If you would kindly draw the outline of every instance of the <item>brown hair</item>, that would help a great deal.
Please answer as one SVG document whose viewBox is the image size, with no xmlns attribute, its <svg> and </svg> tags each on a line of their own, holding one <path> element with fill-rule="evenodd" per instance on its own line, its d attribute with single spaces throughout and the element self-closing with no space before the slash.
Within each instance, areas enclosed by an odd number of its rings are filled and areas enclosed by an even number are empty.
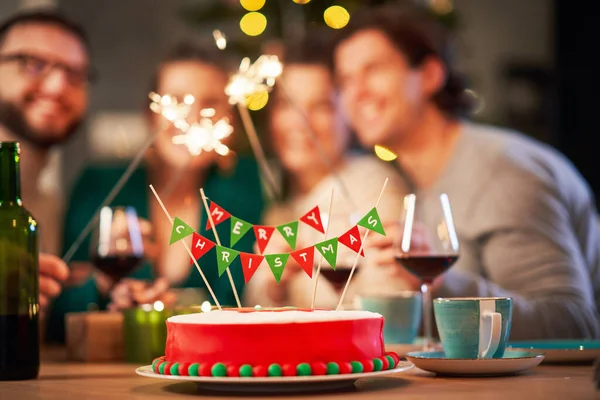
<svg viewBox="0 0 600 400">
<path fill-rule="evenodd" d="M 442 63 L 447 75 L 445 85 L 431 98 L 438 108 L 452 118 L 459 118 L 469 115 L 474 106 L 473 98 L 465 93 L 466 83 L 463 77 L 455 68 L 453 38 L 450 32 L 433 16 L 431 11 L 411 3 L 404 2 L 398 5 L 390 5 L 358 10 L 353 14 L 348 25 L 341 30 L 334 40 L 335 47 L 353 35 L 361 31 L 372 29 L 382 32 L 407 59 L 411 67 L 415 68 L 420 66 L 430 57 L 435 57 Z"/>
</svg>

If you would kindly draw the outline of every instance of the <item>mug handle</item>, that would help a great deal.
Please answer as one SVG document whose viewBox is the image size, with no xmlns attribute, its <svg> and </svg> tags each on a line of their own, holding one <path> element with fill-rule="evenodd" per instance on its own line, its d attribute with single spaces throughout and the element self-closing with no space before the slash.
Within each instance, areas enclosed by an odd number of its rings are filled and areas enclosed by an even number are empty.
<svg viewBox="0 0 600 400">
<path fill-rule="evenodd" d="M 479 358 L 491 358 L 498 348 L 501 339 L 502 323 L 502 317 L 500 313 L 494 312 L 485 312 L 482 316 L 483 322 L 484 322 L 480 328 L 480 339 L 483 343 L 487 343 L 484 350 L 480 351 Z"/>
</svg>

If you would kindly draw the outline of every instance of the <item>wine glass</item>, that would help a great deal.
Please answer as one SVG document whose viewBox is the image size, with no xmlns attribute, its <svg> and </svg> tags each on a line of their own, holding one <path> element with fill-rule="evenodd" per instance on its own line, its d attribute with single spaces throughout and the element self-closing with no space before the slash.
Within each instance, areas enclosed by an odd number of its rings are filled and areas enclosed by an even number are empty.
<svg viewBox="0 0 600 400">
<path fill-rule="evenodd" d="M 143 259 L 144 253 L 143 239 L 140 224 L 136 210 L 132 207 L 103 207 L 100 213 L 98 225 L 94 231 L 91 240 L 91 260 L 95 267 L 110 278 L 112 287 L 138 267 Z"/>
<path fill-rule="evenodd" d="M 417 196 L 413 194 L 406 195 L 403 204 L 403 216 L 400 222 L 401 234 L 396 239 L 394 246 L 396 260 L 408 271 L 421 280 L 421 286 L 423 309 L 424 337 L 424 351 L 433 351 L 431 330 L 432 318 L 431 312 L 432 306 L 430 287 L 435 278 L 447 271 L 456 261 L 459 255 L 459 244 L 454 225 L 449 198 L 444 192 L 437 198 L 425 198 L 417 200 Z"/>
</svg>

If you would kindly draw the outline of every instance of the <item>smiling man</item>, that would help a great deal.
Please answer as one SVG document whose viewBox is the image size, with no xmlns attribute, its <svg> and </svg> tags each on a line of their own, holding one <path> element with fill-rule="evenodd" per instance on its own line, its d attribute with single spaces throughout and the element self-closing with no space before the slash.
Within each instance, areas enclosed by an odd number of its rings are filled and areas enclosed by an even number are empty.
<svg viewBox="0 0 600 400">
<path fill-rule="evenodd" d="M 40 304 L 46 306 L 49 297 L 56 295 L 60 289 L 58 282 L 65 279 L 68 274 L 66 266 L 56 257 L 45 253 L 58 254 L 60 244 L 57 240 L 60 236 L 60 198 L 50 190 L 44 190 L 40 183 L 40 177 L 48 163 L 49 151 L 52 147 L 66 141 L 75 131 L 82 120 L 87 106 L 90 75 L 90 48 L 85 34 L 77 25 L 58 14 L 50 11 L 35 11 L 17 15 L 0 25 L 0 141 L 19 141 L 21 145 L 21 185 L 24 204 L 40 223 L 40 275 Z"/>
<path fill-rule="evenodd" d="M 439 207 L 439 193 L 447 193 L 451 201 L 461 248 L 459 261 L 437 283 L 434 295 L 444 297 L 476 296 L 481 297 L 512 297 L 514 301 L 512 338 L 600 338 L 600 236 L 594 199 L 589 187 L 571 163 L 560 152 L 519 133 L 465 121 L 470 106 L 463 82 L 455 71 L 450 36 L 434 18 L 423 10 L 407 5 L 356 12 L 347 27 L 342 30 L 334 52 L 334 65 L 345 113 L 363 145 L 368 149 L 379 143 L 397 153 L 397 165 L 422 203 Z M 403 269 L 394 261 L 393 238 L 400 231 L 390 226 L 387 237 L 374 237 L 371 246 L 379 250 L 370 252 L 382 268 Z"/>
</svg>

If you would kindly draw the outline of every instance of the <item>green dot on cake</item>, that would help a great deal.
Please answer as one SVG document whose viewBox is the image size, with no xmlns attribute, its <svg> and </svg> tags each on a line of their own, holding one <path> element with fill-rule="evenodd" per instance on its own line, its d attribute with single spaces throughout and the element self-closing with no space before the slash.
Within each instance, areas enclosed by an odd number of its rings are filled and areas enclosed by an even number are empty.
<svg viewBox="0 0 600 400">
<path fill-rule="evenodd" d="M 177 362 L 173 364 L 170 369 L 170 374 L 173 375 L 179 375 L 179 371 L 178 370 L 179 366 L 179 362 L 178 364 Z"/>
<path fill-rule="evenodd" d="M 246 365 L 242 365 L 239 369 L 239 373 L 241 377 L 252 377 L 253 375 L 253 373 L 252 366 L 248 364 L 244 364 Z"/>
<path fill-rule="evenodd" d="M 297 374 L 300 376 L 308 376 L 312 373 L 310 365 L 307 363 L 302 363 L 297 365 Z"/>
<path fill-rule="evenodd" d="M 389 363 L 389 368 L 387 369 L 394 369 L 396 365 L 395 359 L 392 357 L 388 355 L 384 356 L 388 359 Z"/>
<path fill-rule="evenodd" d="M 268 376 L 282 376 L 282 369 L 280 365 L 278 364 L 270 364 L 268 368 Z"/>
<path fill-rule="evenodd" d="M 226 367 L 223 363 L 217 363 L 212 366 L 211 371 L 212 376 L 217 377 L 223 377 L 227 376 L 227 372 Z"/>
<path fill-rule="evenodd" d="M 191 376 L 198 376 L 199 374 L 199 364 L 197 363 L 192 363 L 188 368 L 188 375 Z"/>
<path fill-rule="evenodd" d="M 167 362 L 163 362 L 159 365 L 158 369 L 160 374 L 164 374 L 165 373 L 164 369 L 167 364 Z"/>
<path fill-rule="evenodd" d="M 374 367 L 374 371 L 381 371 L 383 367 L 383 362 L 378 358 L 372 359 Z"/>
<path fill-rule="evenodd" d="M 329 362 L 327 365 L 327 369 L 326 371 L 327 375 L 332 375 L 339 374 L 339 366 L 337 363 L 333 362 Z"/>
<path fill-rule="evenodd" d="M 352 369 L 352 373 L 362 373 L 364 368 L 363 367 L 362 363 L 361 363 L 357 361 L 352 361 L 350 362 Z"/>
</svg>

